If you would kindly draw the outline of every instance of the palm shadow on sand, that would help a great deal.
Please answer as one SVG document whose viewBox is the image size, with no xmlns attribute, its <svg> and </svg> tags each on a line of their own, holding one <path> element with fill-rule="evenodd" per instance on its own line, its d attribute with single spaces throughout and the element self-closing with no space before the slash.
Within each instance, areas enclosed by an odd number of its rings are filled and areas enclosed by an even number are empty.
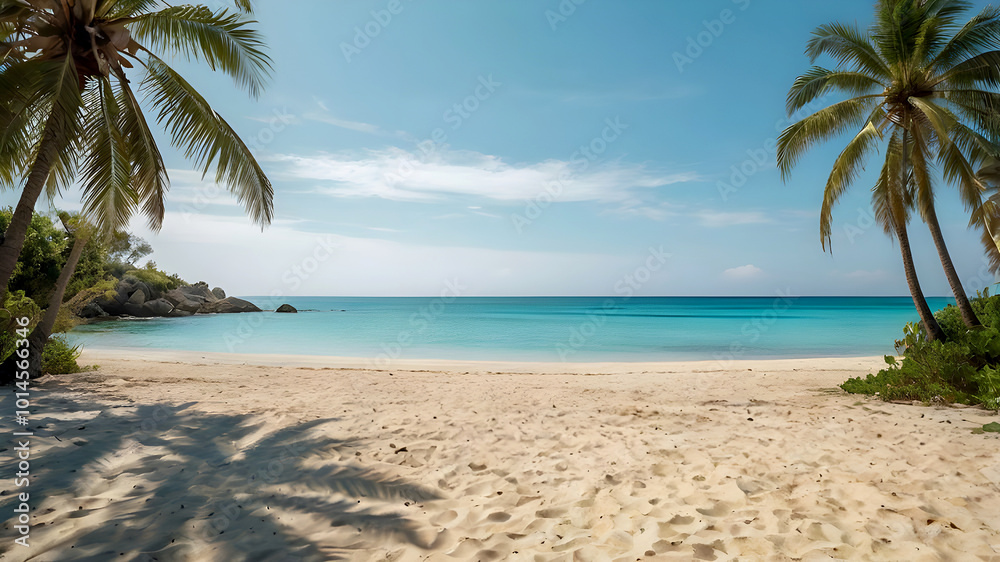
<svg viewBox="0 0 1000 562">
<path fill-rule="evenodd" d="M 134 405 L 120 402 L 70 400 L 61 395 L 44 396 L 60 389 L 62 383 L 50 382 L 38 396 L 30 426 L 35 448 L 44 440 L 54 447 L 31 461 L 32 542 L 52 545 L 42 557 L 47 560 L 327 560 L 350 558 L 384 543 L 406 543 L 426 547 L 415 522 L 403 512 L 440 496 L 434 491 L 343 462 L 364 442 L 360 437 L 340 438 L 333 436 L 336 419 L 320 419 L 298 424 L 276 423 L 276 416 L 211 414 L 192 408 L 193 404 Z M 12 444 L 2 453 L 0 506 L 8 539 L 0 547 L 4 559 L 20 560 L 41 554 L 37 547 L 27 549 L 14 545 L 13 511 L 19 489 L 14 489 L 15 457 Z M 14 407 L 12 396 L 5 391 L 0 399 L 0 416 L 11 421 Z M 7 422 L 9 433 L 21 429 Z"/>
</svg>

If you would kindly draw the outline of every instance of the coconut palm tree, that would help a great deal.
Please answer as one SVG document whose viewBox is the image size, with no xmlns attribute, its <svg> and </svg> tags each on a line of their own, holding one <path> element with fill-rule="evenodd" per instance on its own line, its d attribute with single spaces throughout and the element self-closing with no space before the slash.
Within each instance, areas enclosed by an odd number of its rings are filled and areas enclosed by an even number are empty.
<svg viewBox="0 0 1000 562">
<path fill-rule="evenodd" d="M 45 188 L 54 192 L 78 179 L 84 191 L 84 212 L 100 232 L 122 229 L 135 213 L 142 211 L 155 231 L 161 227 L 169 178 L 139 97 L 143 98 L 178 149 L 206 174 L 214 169 L 216 182 L 226 185 L 246 209 L 253 221 L 263 226 L 272 220 L 272 185 L 236 132 L 161 55 L 200 60 L 232 77 L 236 85 L 255 97 L 260 93 L 271 64 L 249 14 L 250 0 L 236 0 L 237 10 L 221 9 L 214 11 L 204 6 L 171 6 L 158 0 L 0 0 L 0 182 L 10 187 L 23 181 L 22 195 L 0 246 L 0 290 L 4 290 L 15 266 L 36 201 Z"/>
<path fill-rule="evenodd" d="M 20 370 L 27 371 L 32 379 L 41 375 L 41 360 L 43 348 L 52 334 L 65 293 L 86 245 L 95 234 L 95 227 L 79 214 L 73 215 L 60 211 L 59 217 L 68 234 L 73 240 L 70 253 L 61 270 L 49 299 L 48 305 L 39 322 L 28 335 L 28 352 L 27 361 L 19 360 L 18 354 L 11 354 L 0 366 L 0 384 L 11 384 L 15 379 L 15 373 Z M 18 369 L 18 363 L 27 362 L 27 368 Z"/>
<path fill-rule="evenodd" d="M 1000 96 L 993 91 L 1000 83 L 1000 51 L 990 50 L 1000 37 L 1000 9 L 988 7 L 962 25 L 959 19 L 972 5 L 962 0 L 881 0 L 875 4 L 875 21 L 865 33 L 856 26 L 837 23 L 817 27 L 805 50 L 813 63 L 823 54 L 832 57 L 839 66 L 833 70 L 815 66 L 796 79 L 788 95 L 787 108 L 790 114 L 821 96 L 835 91 L 847 97 L 786 128 L 779 140 L 778 161 L 784 180 L 804 152 L 813 146 L 850 130 L 858 131 L 835 162 L 825 188 L 821 214 L 821 242 L 825 250 L 831 238 L 832 209 L 862 170 L 867 158 L 896 134 L 902 159 L 888 172 L 901 178 L 894 184 L 900 201 L 910 199 L 929 228 L 947 278 L 967 326 L 979 325 L 948 252 L 934 206 L 934 180 L 937 175 L 956 187 L 967 209 L 975 216 L 982 206 L 983 186 L 975 173 L 980 164 L 997 152 L 988 139 L 1000 132 Z M 920 291 L 912 261 L 904 246 L 905 217 L 895 210 L 885 217 L 900 245 L 910 290 L 930 338 L 943 337 Z"/>
</svg>

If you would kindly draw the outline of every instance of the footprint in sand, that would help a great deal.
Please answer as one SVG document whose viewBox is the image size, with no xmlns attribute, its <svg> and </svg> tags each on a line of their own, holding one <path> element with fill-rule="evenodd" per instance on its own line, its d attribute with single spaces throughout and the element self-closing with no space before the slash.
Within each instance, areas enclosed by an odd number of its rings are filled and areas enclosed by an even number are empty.
<svg viewBox="0 0 1000 562">
<path fill-rule="evenodd" d="M 458 517 L 458 513 L 453 510 L 448 510 L 433 517 L 429 522 L 433 525 L 438 526 L 447 524 L 453 521 Z"/>
</svg>

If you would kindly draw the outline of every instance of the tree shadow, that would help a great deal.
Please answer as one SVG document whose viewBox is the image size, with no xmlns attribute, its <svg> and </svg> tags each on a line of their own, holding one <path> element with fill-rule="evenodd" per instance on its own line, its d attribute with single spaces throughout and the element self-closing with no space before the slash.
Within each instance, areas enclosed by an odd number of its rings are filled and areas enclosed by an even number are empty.
<svg viewBox="0 0 1000 562">
<path fill-rule="evenodd" d="M 350 459 L 365 440 L 355 437 L 334 438 L 336 417 L 289 425 L 276 414 L 245 415 L 206 413 L 186 404 L 137 405 L 96 400 L 70 400 L 58 391 L 61 383 L 49 383 L 33 402 L 34 415 L 28 428 L 35 451 L 44 443 L 52 447 L 31 459 L 31 484 L 27 489 L 13 487 L 17 464 L 12 437 L 0 460 L 0 507 L 8 539 L 0 547 L 4 559 L 24 560 L 40 556 L 46 560 L 259 560 L 292 561 L 345 559 L 389 543 L 405 543 L 427 548 L 418 523 L 404 513 L 420 503 L 441 497 L 432 490 L 355 465 Z M 19 491 L 31 493 L 32 525 L 30 542 L 47 548 L 15 546 L 13 513 Z M 14 397 L 5 392 L 0 399 L 0 417 L 12 420 Z M 26 430 L 8 423 L 8 432 Z"/>
</svg>

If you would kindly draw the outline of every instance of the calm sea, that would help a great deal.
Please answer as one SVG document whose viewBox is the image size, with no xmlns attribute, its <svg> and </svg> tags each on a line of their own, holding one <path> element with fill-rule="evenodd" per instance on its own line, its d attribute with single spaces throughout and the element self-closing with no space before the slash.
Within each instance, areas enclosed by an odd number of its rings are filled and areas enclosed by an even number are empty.
<svg viewBox="0 0 1000 562">
<path fill-rule="evenodd" d="M 690 298 L 675 297 L 623 298 L 588 297 L 480 298 L 379 298 L 289 297 L 282 299 L 300 310 L 299 314 L 252 314 L 208 315 L 183 318 L 110 321 L 81 326 L 70 332 L 71 340 L 93 349 L 147 348 L 240 353 L 323 355 L 366 358 L 376 365 L 402 359 L 516 360 L 535 361 L 650 361 L 881 355 L 893 353 L 893 341 L 901 336 L 903 324 L 918 319 L 909 297 L 799 297 L 778 295 L 758 298 L 734 297 Z M 936 310 L 952 303 L 954 299 L 934 298 L 929 303 Z M 267 297 L 246 297 L 260 306 L 274 306 Z"/>
</svg>

